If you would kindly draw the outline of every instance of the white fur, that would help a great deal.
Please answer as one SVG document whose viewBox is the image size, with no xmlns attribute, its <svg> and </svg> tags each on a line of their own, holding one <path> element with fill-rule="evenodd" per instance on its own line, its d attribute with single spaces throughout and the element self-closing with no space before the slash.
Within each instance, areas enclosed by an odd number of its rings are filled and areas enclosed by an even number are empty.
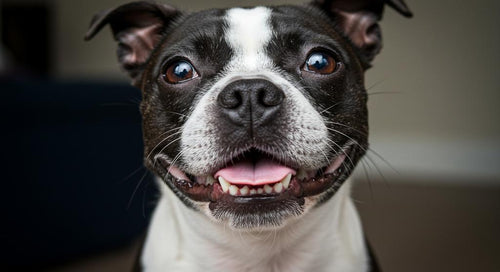
<svg viewBox="0 0 500 272">
<path fill-rule="evenodd" d="M 142 256 L 145 271 L 151 272 L 172 271 L 192 272 L 197 271 L 243 271 L 264 272 L 279 271 L 294 272 L 313 271 L 317 272 L 326 271 L 356 272 L 367 271 L 368 263 L 361 226 L 357 213 L 350 197 L 350 181 L 346 182 L 331 200 L 312 210 L 299 220 L 291 221 L 282 229 L 275 231 L 249 232 L 232 230 L 220 223 L 211 220 L 202 214 L 186 207 L 160 180 L 159 183 L 163 194 L 154 214 Z"/>
<path fill-rule="evenodd" d="M 258 7 L 251 9 L 234 8 L 227 11 L 226 20 L 229 26 L 226 32 L 226 40 L 234 51 L 234 56 L 226 70 L 231 71 L 253 72 L 272 67 L 272 62 L 266 55 L 264 51 L 265 47 L 271 39 L 272 31 L 269 22 L 271 15 L 271 9 L 263 7 Z"/>
</svg>

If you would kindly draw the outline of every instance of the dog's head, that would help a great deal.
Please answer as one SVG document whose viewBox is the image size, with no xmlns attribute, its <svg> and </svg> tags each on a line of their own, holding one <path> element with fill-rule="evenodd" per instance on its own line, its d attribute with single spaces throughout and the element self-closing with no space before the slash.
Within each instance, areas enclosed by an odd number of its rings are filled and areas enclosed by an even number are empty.
<svg viewBox="0 0 500 272">
<path fill-rule="evenodd" d="M 146 166 L 161 177 L 186 205 L 234 228 L 278 228 L 291 219 L 300 217 L 312 208 L 331 198 L 351 172 L 367 148 L 368 121 L 366 104 L 367 96 L 364 86 L 364 72 L 381 48 L 381 32 L 378 24 L 386 1 L 403 15 L 412 16 L 402 0 L 319 1 L 307 5 L 210 10 L 191 14 L 185 14 L 168 5 L 149 2 L 133 2 L 96 15 L 85 39 L 91 39 L 105 24 L 110 24 L 115 38 L 118 42 L 118 57 L 122 67 L 131 77 L 134 84 L 143 91 L 142 108 Z"/>
</svg>

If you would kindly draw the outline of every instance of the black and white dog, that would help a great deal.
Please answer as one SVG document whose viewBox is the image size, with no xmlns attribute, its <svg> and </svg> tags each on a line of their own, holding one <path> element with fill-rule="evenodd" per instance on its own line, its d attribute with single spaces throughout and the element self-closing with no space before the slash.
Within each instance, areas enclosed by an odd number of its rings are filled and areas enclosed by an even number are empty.
<svg viewBox="0 0 500 272">
<path fill-rule="evenodd" d="M 386 3 L 408 18 L 411 14 L 403 0 L 318 0 L 303 6 L 289 6 L 218 9 L 186 14 L 168 5 L 151 2 L 134 2 L 95 15 L 85 39 L 91 39 L 104 25 L 109 24 L 118 43 L 118 57 L 122 67 L 131 77 L 134 85 L 142 90 L 143 99 L 140 108 L 142 114 L 145 148 L 145 165 L 159 177 L 162 196 L 155 211 L 140 259 L 140 267 L 146 271 L 368 271 L 372 270 L 359 219 L 350 196 L 350 183 L 347 179 L 367 148 L 368 125 L 364 73 L 382 46 L 379 24 Z"/>
</svg>

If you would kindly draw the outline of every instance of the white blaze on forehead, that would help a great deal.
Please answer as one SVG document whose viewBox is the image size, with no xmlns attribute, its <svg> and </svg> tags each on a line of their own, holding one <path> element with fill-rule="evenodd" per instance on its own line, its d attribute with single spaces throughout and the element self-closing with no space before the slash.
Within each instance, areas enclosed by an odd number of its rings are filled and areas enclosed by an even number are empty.
<svg viewBox="0 0 500 272">
<path fill-rule="evenodd" d="M 271 11 L 269 8 L 261 7 L 256 7 L 252 9 L 233 8 L 227 11 L 226 17 L 226 21 L 228 25 L 225 35 L 226 40 L 230 46 L 234 51 L 234 56 L 227 68 L 228 72 L 245 71 L 256 71 L 265 68 L 272 68 L 272 63 L 265 53 L 265 48 L 272 36 L 272 31 L 270 23 Z"/>
</svg>

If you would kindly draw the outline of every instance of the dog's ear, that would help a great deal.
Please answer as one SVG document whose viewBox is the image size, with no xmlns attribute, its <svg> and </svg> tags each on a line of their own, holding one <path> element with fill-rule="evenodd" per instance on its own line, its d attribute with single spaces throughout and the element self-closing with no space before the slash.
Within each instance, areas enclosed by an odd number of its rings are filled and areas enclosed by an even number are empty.
<svg viewBox="0 0 500 272">
<path fill-rule="evenodd" d="M 152 51 L 158 44 L 161 40 L 166 27 L 181 13 L 171 6 L 148 1 L 138 1 L 125 4 L 113 9 L 106 10 L 95 15 L 85 36 L 85 40 L 91 40 L 106 24 L 110 24 L 114 38 L 118 43 L 117 54 L 119 62 L 123 70 L 127 72 L 132 79 L 132 84 L 136 85 L 144 66 Z"/>
<path fill-rule="evenodd" d="M 339 25 L 344 34 L 349 37 L 354 44 L 359 48 L 367 61 L 371 62 L 380 51 L 382 47 L 382 39 L 380 27 L 378 23 L 381 19 L 383 14 L 385 3 L 406 17 L 412 17 L 412 13 L 403 0 L 313 0 L 312 4 L 326 11 Z"/>
</svg>

